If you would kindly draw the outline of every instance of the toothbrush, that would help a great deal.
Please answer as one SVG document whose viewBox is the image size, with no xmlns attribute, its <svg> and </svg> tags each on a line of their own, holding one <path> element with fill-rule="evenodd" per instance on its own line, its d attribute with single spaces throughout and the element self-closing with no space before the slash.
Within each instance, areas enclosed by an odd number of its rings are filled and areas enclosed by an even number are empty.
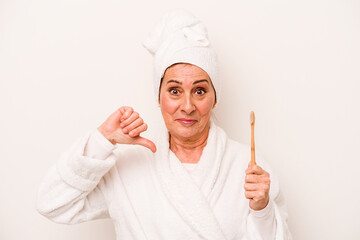
<svg viewBox="0 0 360 240">
<path fill-rule="evenodd" d="M 251 135 L 251 160 L 250 164 L 251 166 L 256 165 L 255 158 L 255 150 L 254 133 L 255 117 L 254 113 L 252 110 L 250 113 Z"/>
</svg>

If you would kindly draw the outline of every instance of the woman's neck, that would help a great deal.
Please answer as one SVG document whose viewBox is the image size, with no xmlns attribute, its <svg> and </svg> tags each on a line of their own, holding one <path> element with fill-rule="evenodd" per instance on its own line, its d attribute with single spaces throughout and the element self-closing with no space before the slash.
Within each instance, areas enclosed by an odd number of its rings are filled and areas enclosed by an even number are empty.
<svg viewBox="0 0 360 240">
<path fill-rule="evenodd" d="M 207 140 L 209 132 L 209 126 L 207 126 L 203 132 L 198 137 L 194 139 L 190 139 L 178 138 L 174 136 L 170 135 L 170 148 L 179 159 L 181 163 L 197 163 L 200 159 L 203 150 L 207 143 Z"/>
</svg>

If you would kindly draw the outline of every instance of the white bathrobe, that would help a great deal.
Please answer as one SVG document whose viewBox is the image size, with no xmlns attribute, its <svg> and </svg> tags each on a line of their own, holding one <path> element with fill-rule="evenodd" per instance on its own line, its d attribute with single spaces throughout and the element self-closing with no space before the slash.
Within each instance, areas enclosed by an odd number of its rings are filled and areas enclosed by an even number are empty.
<svg viewBox="0 0 360 240">
<path fill-rule="evenodd" d="M 199 162 L 193 170 L 189 171 L 184 167 L 173 152 L 169 150 L 168 134 L 165 127 L 162 131 L 156 144 L 158 151 L 154 154 L 149 149 L 135 145 L 119 145 L 115 147 L 96 130 L 90 131 L 63 154 L 55 166 L 53 166 L 44 178 L 39 188 L 37 200 L 37 210 L 52 221 L 60 223 L 72 224 L 102 218 L 113 218 L 117 239 L 134 240 L 146 239 L 151 240 L 167 240 L 204 239 L 208 240 L 259 239 L 291 239 L 287 224 L 287 216 L 284 202 L 281 197 L 277 178 L 257 153 L 257 163 L 271 174 L 270 201 L 265 209 L 256 212 L 249 208 L 249 200 L 244 197 L 244 186 L 245 172 L 250 159 L 250 147 L 229 139 L 223 130 L 211 121 L 208 139 Z"/>
</svg>

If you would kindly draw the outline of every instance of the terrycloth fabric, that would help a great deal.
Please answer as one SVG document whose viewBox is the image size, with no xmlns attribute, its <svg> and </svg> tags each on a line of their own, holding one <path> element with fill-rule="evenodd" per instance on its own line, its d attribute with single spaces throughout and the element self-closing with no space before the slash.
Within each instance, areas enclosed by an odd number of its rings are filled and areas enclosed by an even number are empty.
<svg viewBox="0 0 360 240">
<path fill-rule="evenodd" d="M 118 145 L 116 149 L 97 130 L 86 134 L 67 151 L 45 177 L 39 189 L 37 201 L 37 209 L 42 214 L 55 222 L 71 224 L 102 218 L 113 218 L 118 239 L 151 239 L 155 240 L 198 239 L 220 240 L 225 239 L 275 239 L 271 236 L 261 237 L 263 228 L 274 229 L 276 239 L 291 239 L 286 222 L 287 217 L 284 203 L 280 195 L 278 182 L 271 170 L 258 154 L 257 162 L 271 174 L 270 202 L 266 208 L 260 211 L 249 210 L 249 201 L 245 198 L 243 189 L 245 173 L 250 157 L 250 148 L 228 138 L 223 130 L 211 122 L 208 140 L 200 160 L 196 167 L 189 174 L 168 147 L 168 134 L 164 127 L 156 144 L 159 151 L 154 154 L 146 148 L 139 146 Z M 89 138 L 97 139 L 95 144 Z"/>
<path fill-rule="evenodd" d="M 181 9 L 175 9 L 163 15 L 160 20 L 149 34 L 142 44 L 154 57 L 154 88 L 156 99 L 158 99 L 159 93 L 160 82 L 167 67 L 180 62 L 193 64 L 203 69 L 209 76 L 212 82 L 216 92 L 217 101 L 219 100 L 221 87 L 218 75 L 217 57 L 214 51 L 211 47 L 208 37 L 207 30 L 203 23 L 187 10 Z"/>
</svg>

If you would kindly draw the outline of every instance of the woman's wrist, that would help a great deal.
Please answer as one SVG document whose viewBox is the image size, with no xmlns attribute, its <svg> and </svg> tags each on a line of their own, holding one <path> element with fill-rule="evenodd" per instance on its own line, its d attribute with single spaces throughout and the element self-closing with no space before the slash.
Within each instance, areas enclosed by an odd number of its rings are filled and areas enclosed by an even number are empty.
<svg viewBox="0 0 360 240">
<path fill-rule="evenodd" d="M 265 208 L 264 208 L 260 210 L 254 210 L 250 208 L 250 211 L 251 215 L 256 216 L 254 217 L 262 218 L 268 216 L 273 210 L 274 212 L 274 208 L 273 203 L 270 199 L 268 202 L 268 203 Z"/>
<path fill-rule="evenodd" d="M 100 159 L 106 159 L 107 156 L 111 154 L 115 147 L 115 145 L 110 142 L 98 129 L 94 129 L 91 133 L 84 151 L 84 155 L 86 156 L 95 158 Z"/>
</svg>

